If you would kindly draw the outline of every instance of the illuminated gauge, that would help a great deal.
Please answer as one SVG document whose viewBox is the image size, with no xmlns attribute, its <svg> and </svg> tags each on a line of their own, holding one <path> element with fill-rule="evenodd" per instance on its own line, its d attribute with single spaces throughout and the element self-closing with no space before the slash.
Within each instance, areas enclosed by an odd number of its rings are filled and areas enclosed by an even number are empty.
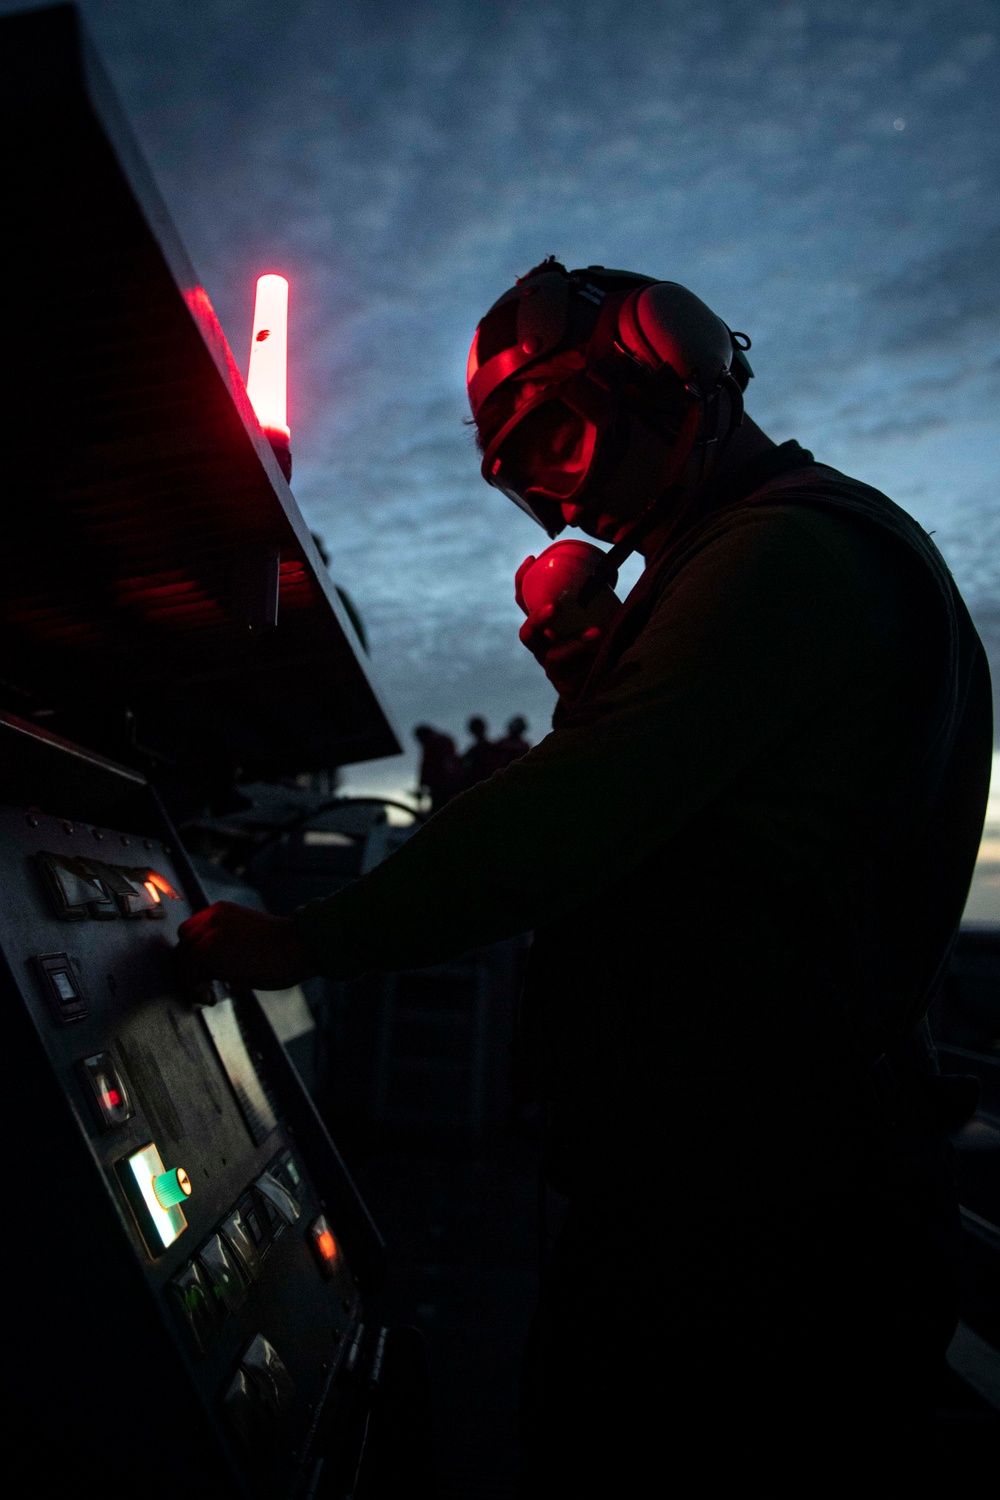
<svg viewBox="0 0 1000 1500">
<path fill-rule="evenodd" d="M 187 1221 L 179 1204 L 190 1194 L 190 1183 L 185 1172 L 187 1190 L 179 1181 L 183 1168 L 166 1171 L 155 1143 L 151 1143 L 116 1164 L 116 1170 L 150 1256 L 156 1258 L 187 1229 Z M 156 1190 L 156 1183 L 163 1183 L 165 1179 L 173 1179 L 173 1190 L 181 1195 L 167 1206 L 162 1202 Z"/>
</svg>

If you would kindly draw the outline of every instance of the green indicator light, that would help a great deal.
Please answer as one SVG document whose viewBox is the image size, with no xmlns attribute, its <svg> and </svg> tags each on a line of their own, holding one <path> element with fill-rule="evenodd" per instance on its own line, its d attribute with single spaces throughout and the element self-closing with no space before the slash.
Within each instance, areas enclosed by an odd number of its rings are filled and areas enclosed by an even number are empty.
<svg viewBox="0 0 1000 1500">
<path fill-rule="evenodd" d="M 117 1169 L 148 1250 L 153 1258 L 172 1244 L 188 1225 L 180 1204 L 192 1192 L 188 1174 L 181 1169 L 166 1172 L 156 1144 L 152 1142 L 116 1165 Z M 175 1196 L 167 1198 L 168 1206 L 163 1206 L 155 1186 L 163 1183 L 169 1193 L 172 1179 Z"/>
<path fill-rule="evenodd" d="M 187 1172 L 179 1167 L 153 1177 L 152 1182 L 153 1192 L 157 1202 L 163 1209 L 168 1209 L 182 1202 L 191 1195 L 192 1187 Z"/>
</svg>

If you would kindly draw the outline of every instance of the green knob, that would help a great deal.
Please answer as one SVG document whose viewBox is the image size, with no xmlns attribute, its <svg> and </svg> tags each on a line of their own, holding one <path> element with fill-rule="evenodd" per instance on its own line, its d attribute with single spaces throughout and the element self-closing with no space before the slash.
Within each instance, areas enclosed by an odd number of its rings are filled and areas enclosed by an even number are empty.
<svg viewBox="0 0 1000 1500">
<path fill-rule="evenodd" d="M 186 1170 L 178 1166 L 154 1177 L 152 1181 L 154 1196 L 162 1208 L 167 1209 L 182 1202 L 191 1195 L 192 1186 Z"/>
</svg>

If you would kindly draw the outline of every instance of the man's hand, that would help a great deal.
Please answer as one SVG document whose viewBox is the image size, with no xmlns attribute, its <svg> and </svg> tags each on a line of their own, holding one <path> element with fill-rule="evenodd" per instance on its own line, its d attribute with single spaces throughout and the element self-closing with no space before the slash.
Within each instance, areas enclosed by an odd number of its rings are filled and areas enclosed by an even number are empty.
<svg viewBox="0 0 1000 1500">
<path fill-rule="evenodd" d="M 593 625 L 574 638 L 557 637 L 548 625 L 556 611 L 553 605 L 545 605 L 530 615 L 519 630 L 519 638 L 537 659 L 560 697 L 570 703 L 578 696 L 599 649 L 602 634 L 599 627 Z"/>
<path fill-rule="evenodd" d="M 578 696 L 600 647 L 602 632 L 597 625 L 589 627 L 578 635 L 568 636 L 557 633 L 550 627 L 557 611 L 553 604 L 547 604 L 530 613 L 519 631 L 519 639 L 536 657 L 560 697 L 570 703 Z M 515 597 L 520 607 L 528 613 L 522 590 L 522 579 L 537 559 L 530 555 L 519 567 L 515 576 Z"/>
<path fill-rule="evenodd" d="M 288 988 L 311 976 L 289 918 L 274 916 L 228 902 L 217 902 L 184 922 L 178 929 L 178 958 L 190 982 L 220 979 L 265 990 Z"/>
</svg>

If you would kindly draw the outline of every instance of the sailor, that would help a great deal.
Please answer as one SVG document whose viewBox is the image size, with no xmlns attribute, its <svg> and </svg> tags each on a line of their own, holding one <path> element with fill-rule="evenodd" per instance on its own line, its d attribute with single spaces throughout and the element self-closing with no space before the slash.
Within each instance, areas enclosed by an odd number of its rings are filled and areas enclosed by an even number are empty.
<svg viewBox="0 0 1000 1500">
<path fill-rule="evenodd" d="M 419 792 L 428 804 L 428 811 L 435 812 L 455 795 L 463 786 L 462 766 L 452 737 L 426 724 L 418 724 L 412 732 L 420 747 L 421 755 L 418 777 Z"/>
<path fill-rule="evenodd" d="M 467 787 L 474 785 L 490 776 L 497 767 L 497 761 L 494 744 L 488 739 L 488 725 L 486 719 L 480 715 L 473 715 L 467 722 L 466 728 L 471 738 L 471 742 L 461 755 L 461 764 L 463 785 Z"/>
<path fill-rule="evenodd" d="M 551 1263 L 524 1371 L 524 1494 L 619 1494 L 760 1478 L 782 1493 L 815 1494 L 835 1477 L 904 1472 L 933 1408 L 935 1382 L 955 1321 L 957 1211 L 945 1132 L 968 1105 L 939 1077 L 923 1018 L 961 918 L 982 826 L 991 760 L 991 692 L 983 650 L 944 562 L 922 528 L 881 493 L 822 464 L 793 440 L 776 445 L 743 411 L 749 343 L 682 285 L 595 266 L 572 272 L 549 258 L 503 295 L 480 322 L 469 360 L 469 391 L 487 479 L 554 537 L 569 525 L 608 545 L 608 576 L 631 549 L 642 549 L 646 570 L 611 623 L 565 640 L 546 604 L 527 617 L 521 634 L 559 691 L 552 733 L 505 769 L 457 798 L 388 859 L 353 885 L 283 920 L 222 903 L 189 920 L 180 934 L 191 971 L 277 989 L 317 972 L 337 978 L 433 963 L 480 944 L 535 929 L 522 1021 L 547 1113 L 546 1170 L 570 1208 Z"/>
<path fill-rule="evenodd" d="M 522 715 L 516 715 L 508 721 L 505 734 L 494 746 L 496 765 L 498 769 L 509 764 L 528 752 L 531 743 L 524 737 L 529 727 L 527 720 Z"/>
</svg>

